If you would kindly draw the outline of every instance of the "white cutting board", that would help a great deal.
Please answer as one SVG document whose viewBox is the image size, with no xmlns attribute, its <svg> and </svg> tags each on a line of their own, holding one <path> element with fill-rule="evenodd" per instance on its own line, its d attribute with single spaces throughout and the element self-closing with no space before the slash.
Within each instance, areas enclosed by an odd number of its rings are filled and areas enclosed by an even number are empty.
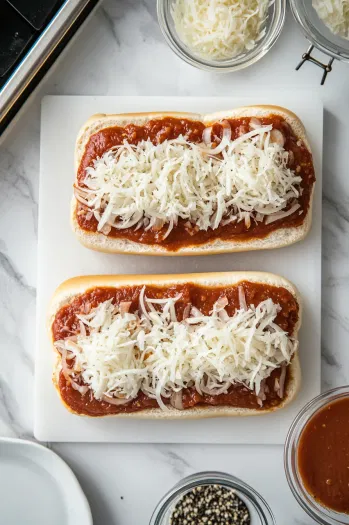
<svg viewBox="0 0 349 525">
<path fill-rule="evenodd" d="M 321 258 L 321 174 L 323 106 L 314 96 L 304 98 L 304 93 L 280 94 L 269 91 L 255 99 L 240 97 L 211 98 L 121 97 L 45 97 L 42 103 L 41 137 L 40 189 L 38 264 L 36 382 L 35 395 L 35 437 L 44 441 L 163 442 L 194 443 L 233 443 L 282 444 L 292 420 L 303 405 L 320 392 Z M 126 420 L 114 418 L 93 419 L 74 416 L 63 407 L 51 382 L 53 354 L 46 331 L 46 314 L 49 301 L 56 287 L 64 280 L 74 276 L 86 274 L 178 273 L 259 269 L 280 274 L 295 282 L 304 300 L 304 315 L 300 338 L 300 352 L 303 374 L 303 382 L 300 394 L 290 407 L 275 413 L 258 417 L 236 418 L 190 421 L 166 421 Z M 104 254 L 88 250 L 80 245 L 70 229 L 69 212 L 74 174 L 73 161 L 75 139 L 80 126 L 94 113 L 118 113 L 161 110 L 212 112 L 255 103 L 284 105 L 298 114 L 305 124 L 313 150 L 317 176 L 312 229 L 305 241 L 279 250 L 195 257 L 154 257 Z"/>
</svg>

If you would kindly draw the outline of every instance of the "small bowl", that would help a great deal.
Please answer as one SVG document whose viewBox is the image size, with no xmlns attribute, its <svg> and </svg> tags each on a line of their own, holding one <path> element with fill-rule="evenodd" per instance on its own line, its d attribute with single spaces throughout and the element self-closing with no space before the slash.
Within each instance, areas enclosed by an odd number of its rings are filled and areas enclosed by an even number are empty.
<svg viewBox="0 0 349 525">
<path fill-rule="evenodd" d="M 185 478 L 171 489 L 161 500 L 158 504 L 151 518 L 149 525 L 169 525 L 172 511 L 179 500 L 190 490 L 197 486 L 214 485 L 219 485 L 227 488 L 234 489 L 236 494 L 246 505 L 250 513 L 251 519 L 251 525 L 276 525 L 276 523 L 271 510 L 266 502 L 255 490 L 245 483 L 237 478 L 228 474 L 217 472 L 201 472 Z"/>
<path fill-rule="evenodd" d="M 334 511 L 321 505 L 307 492 L 302 481 L 298 468 L 297 456 L 299 443 L 302 432 L 306 425 L 313 415 L 328 404 L 345 397 L 349 397 L 349 386 L 345 386 L 333 389 L 318 396 L 309 402 L 300 412 L 296 417 L 291 426 L 286 439 L 284 454 L 284 463 L 287 480 L 294 496 L 303 509 L 318 523 L 322 525 L 340 525 L 349 524 L 349 515 Z"/>
<path fill-rule="evenodd" d="M 255 63 L 263 57 L 271 48 L 279 37 L 285 21 L 286 0 L 276 0 L 269 6 L 267 18 L 265 35 L 258 41 L 253 49 L 246 52 L 231 59 L 217 60 L 206 60 L 197 55 L 188 48 L 183 42 L 176 31 L 174 22 L 171 13 L 171 7 L 175 0 L 157 0 L 157 9 L 159 25 L 168 44 L 175 53 L 186 62 L 196 67 L 204 70 L 220 72 L 230 72 L 239 70 L 247 67 Z"/>
</svg>

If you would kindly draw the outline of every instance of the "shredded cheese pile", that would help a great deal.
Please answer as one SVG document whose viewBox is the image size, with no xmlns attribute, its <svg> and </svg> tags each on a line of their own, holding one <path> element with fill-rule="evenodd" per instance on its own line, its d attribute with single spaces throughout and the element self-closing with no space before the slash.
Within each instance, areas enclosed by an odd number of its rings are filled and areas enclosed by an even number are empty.
<svg viewBox="0 0 349 525">
<path fill-rule="evenodd" d="M 286 166 L 290 155 L 281 145 L 271 140 L 272 125 L 259 127 L 233 140 L 224 136 L 217 148 L 209 148 L 202 144 L 189 143 L 183 136 L 155 145 L 150 141 L 143 141 L 136 145 L 131 145 L 127 142 L 104 153 L 102 157 L 95 160 L 92 167 L 87 168 L 83 186 L 75 188 L 76 198 L 91 210 L 98 222 L 98 230 L 108 234 L 112 228 L 123 229 L 132 227 L 159 230 L 167 225 L 163 238 L 167 237 L 180 219 L 184 219 L 201 230 L 216 229 L 220 224 L 224 225 L 236 221 L 244 221 L 248 229 L 252 220 L 268 223 L 295 212 L 300 206 L 296 201 L 300 194 L 301 177 Z"/>
<path fill-rule="evenodd" d="M 86 315 L 77 315 L 82 325 L 79 335 L 55 343 L 60 352 L 65 351 L 68 359 L 74 359 L 74 370 L 92 390 L 95 399 L 103 399 L 105 395 L 128 400 L 134 399 L 140 391 L 157 400 L 160 407 L 166 410 L 162 397 L 169 398 L 173 393 L 192 386 L 201 394 L 216 395 L 227 392 L 232 383 L 239 382 L 259 393 L 262 381 L 268 377 L 274 369 L 288 363 L 298 346 L 298 342 L 281 329 L 274 321 L 281 308 L 269 298 L 255 307 L 241 308 L 230 317 L 224 309 L 228 302 L 227 298 L 221 298 L 216 302 L 210 315 L 204 316 L 197 308 L 192 308 L 189 317 L 179 322 L 176 316 L 175 303 L 181 297 L 162 299 L 146 299 L 144 287 L 139 298 L 140 313 L 121 312 L 110 300 L 102 303 Z"/>
<path fill-rule="evenodd" d="M 210 60 L 219 60 L 230 59 L 243 54 L 255 47 L 257 42 L 265 35 L 265 24 L 270 0 L 175 0 L 172 6 L 171 12 L 178 35 L 187 46 L 200 57 Z"/>
<path fill-rule="evenodd" d="M 349 0 L 312 0 L 312 5 L 316 11 L 319 17 L 330 30 L 331 32 L 344 38 L 349 40 Z"/>
</svg>

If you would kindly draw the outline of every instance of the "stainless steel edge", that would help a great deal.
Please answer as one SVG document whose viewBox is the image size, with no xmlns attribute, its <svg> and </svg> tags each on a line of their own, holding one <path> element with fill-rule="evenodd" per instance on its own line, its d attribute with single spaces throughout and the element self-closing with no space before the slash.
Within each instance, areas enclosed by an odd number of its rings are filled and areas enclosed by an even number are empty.
<svg viewBox="0 0 349 525">
<path fill-rule="evenodd" d="M 46 61 L 78 17 L 88 4 L 90 0 L 67 0 L 58 12 L 35 44 L 25 57 L 25 59 L 18 67 L 1 90 L 0 97 L 0 122 L 5 117 L 8 112 L 34 77 L 39 69 Z"/>
</svg>

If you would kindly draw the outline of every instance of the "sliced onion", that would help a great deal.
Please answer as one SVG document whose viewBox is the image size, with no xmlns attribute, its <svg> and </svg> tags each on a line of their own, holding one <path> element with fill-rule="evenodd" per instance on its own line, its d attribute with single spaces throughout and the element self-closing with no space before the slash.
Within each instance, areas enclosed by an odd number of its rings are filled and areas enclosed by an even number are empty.
<svg viewBox="0 0 349 525">
<path fill-rule="evenodd" d="M 151 229 L 155 231 L 160 231 L 163 227 L 165 223 L 165 220 L 157 217 L 155 220 L 154 224 L 152 225 Z"/>
<path fill-rule="evenodd" d="M 265 391 L 266 385 L 265 380 L 262 380 L 260 384 L 260 387 L 259 394 L 258 394 L 262 401 L 265 401 L 266 399 Z"/>
<path fill-rule="evenodd" d="M 228 314 L 225 309 L 223 309 L 218 312 L 218 316 L 222 322 L 226 323 L 227 322 L 231 319 L 230 318 Z"/>
<path fill-rule="evenodd" d="M 86 217 L 85 217 L 87 221 L 90 221 L 91 220 L 93 216 L 93 212 L 91 211 L 89 211 L 86 215 Z"/>
<path fill-rule="evenodd" d="M 168 303 L 169 300 L 173 300 L 171 301 L 176 302 L 182 297 L 182 292 L 174 297 L 170 297 L 162 299 L 154 299 L 145 297 L 146 302 L 152 304 L 164 304 Z"/>
<path fill-rule="evenodd" d="M 223 310 L 228 304 L 228 300 L 226 296 L 223 296 L 218 299 L 214 305 L 214 308 L 218 311 Z"/>
<path fill-rule="evenodd" d="M 246 228 L 249 229 L 251 225 L 250 213 L 246 212 L 244 214 L 244 219 Z"/>
<path fill-rule="evenodd" d="M 220 226 L 225 226 L 231 223 L 236 221 L 237 219 L 237 217 L 233 215 L 226 219 L 223 219 L 220 224 L 222 225 Z"/>
<path fill-rule="evenodd" d="M 199 230 L 199 226 L 197 225 L 193 226 L 190 221 L 187 221 L 184 225 L 185 229 L 190 236 L 194 236 Z"/>
<path fill-rule="evenodd" d="M 229 142 L 224 138 L 224 134 L 219 145 L 214 148 L 206 148 L 202 147 L 201 149 L 202 153 L 206 153 L 210 155 L 215 155 L 221 153 L 227 146 Z"/>
<path fill-rule="evenodd" d="M 77 194 L 76 193 L 75 197 L 80 203 L 88 207 L 89 205 L 89 203 L 84 199 Z"/>
<path fill-rule="evenodd" d="M 191 308 L 191 303 L 188 303 L 185 307 L 183 311 L 183 320 L 187 319 L 190 315 L 191 310 L 192 306 Z"/>
<path fill-rule="evenodd" d="M 298 203 L 292 206 L 289 210 L 285 211 L 277 212 L 266 217 L 265 224 L 269 224 L 293 214 L 297 210 L 302 206 Z"/>
<path fill-rule="evenodd" d="M 253 116 L 250 120 L 249 125 L 251 129 L 257 129 L 261 127 L 262 125 L 261 121 L 258 119 L 254 117 Z"/>
<path fill-rule="evenodd" d="M 143 216 L 143 212 L 139 211 L 134 213 L 131 219 L 125 222 L 120 222 L 116 223 L 114 222 L 113 226 L 117 229 L 126 229 L 136 225 L 140 220 Z"/>
<path fill-rule="evenodd" d="M 256 214 L 255 218 L 257 222 L 263 222 L 264 216 L 264 215 L 260 213 L 256 213 Z"/>
<path fill-rule="evenodd" d="M 189 326 L 188 325 L 188 330 L 191 329 L 195 329 L 193 325 L 197 325 L 202 323 L 205 319 L 205 317 L 203 316 L 201 317 L 188 317 L 185 321 Z M 194 330 L 190 330 L 192 331 Z"/>
<path fill-rule="evenodd" d="M 294 159 L 294 154 L 292 150 L 291 150 L 289 151 L 288 152 L 288 164 L 291 165 L 294 163 L 295 157 Z"/>
<path fill-rule="evenodd" d="M 280 382 L 280 386 L 278 394 L 278 396 L 282 399 L 284 395 L 284 390 L 286 374 L 286 365 L 283 365 L 281 368 Z"/>
<path fill-rule="evenodd" d="M 228 144 L 230 151 L 234 151 L 232 150 L 247 140 L 257 135 L 260 135 L 261 131 L 266 133 L 272 130 L 272 125 L 263 126 L 257 130 L 252 130 L 243 135 L 239 136 L 239 137 L 232 141 L 228 141 L 223 137 L 221 142 L 216 148 L 212 149 L 205 148 L 201 148 L 201 152 L 213 155 L 220 153 L 225 149 Z"/>
<path fill-rule="evenodd" d="M 99 222 L 101 220 L 101 216 L 99 212 L 100 211 L 94 210 L 93 212 L 95 219 Z"/>
<path fill-rule="evenodd" d="M 78 391 L 81 395 L 85 395 L 88 391 L 89 389 L 89 387 L 85 385 L 80 385 L 73 380 L 71 380 L 71 384 L 72 388 Z"/>
<path fill-rule="evenodd" d="M 245 135 L 248 131 L 247 127 L 245 125 L 241 125 L 237 128 L 238 130 L 238 135 L 239 137 Z"/>
<path fill-rule="evenodd" d="M 113 405 L 119 406 L 128 404 L 129 403 L 132 401 L 132 398 L 128 399 L 122 398 L 115 398 L 115 397 L 105 394 L 102 396 L 102 400 Z"/>
<path fill-rule="evenodd" d="M 66 349 L 65 343 L 63 342 L 58 341 L 54 343 L 54 345 L 57 351 L 62 355 L 64 351 L 66 352 L 66 356 L 65 359 L 68 360 L 72 359 L 75 357 L 74 353 Z"/>
<path fill-rule="evenodd" d="M 89 314 L 91 310 L 91 304 L 90 302 L 86 302 L 84 305 L 84 310 L 85 314 Z"/>
<path fill-rule="evenodd" d="M 150 319 L 145 303 L 145 299 L 147 300 L 145 296 L 145 286 L 143 286 L 139 296 L 139 303 L 141 312 L 145 317 L 147 320 L 151 320 Z"/>
<path fill-rule="evenodd" d="M 120 314 L 123 315 L 126 313 L 128 313 L 130 308 L 132 304 L 132 301 L 124 301 L 119 303 L 121 304 L 119 305 L 120 309 Z"/>
<path fill-rule="evenodd" d="M 203 130 L 202 138 L 203 142 L 207 145 L 209 145 L 211 142 L 212 126 L 208 127 Z"/>
<path fill-rule="evenodd" d="M 168 228 L 164 235 L 163 234 L 162 240 L 165 240 L 170 234 L 174 226 L 174 222 L 173 218 L 171 218 L 169 224 Z"/>
<path fill-rule="evenodd" d="M 203 315 L 201 311 L 197 308 L 193 306 L 191 309 L 191 316 L 196 317 L 203 317 Z"/>
<path fill-rule="evenodd" d="M 285 138 L 283 134 L 280 130 L 276 129 L 272 129 L 270 133 L 270 141 L 273 143 L 275 143 L 282 147 L 284 146 L 285 142 Z"/>
<path fill-rule="evenodd" d="M 101 229 L 100 232 L 107 236 L 110 232 L 112 228 L 109 224 L 105 224 Z"/>
<path fill-rule="evenodd" d="M 88 207 L 89 207 L 89 204 L 85 197 L 86 197 L 86 193 L 82 190 L 74 186 L 74 195 L 77 200 L 81 203 Z"/>
<path fill-rule="evenodd" d="M 134 231 L 136 231 L 142 227 L 143 225 L 144 227 L 144 220 L 142 217 L 138 223 L 137 222 L 135 229 L 134 227 Z"/>
<path fill-rule="evenodd" d="M 243 288 L 240 284 L 238 287 L 238 291 L 240 308 L 241 309 L 245 311 L 247 311 L 247 306 L 245 293 Z"/>
<path fill-rule="evenodd" d="M 86 335 L 86 328 L 84 324 L 81 320 L 79 320 L 79 325 L 80 333 L 84 338 Z"/>
<path fill-rule="evenodd" d="M 211 396 L 216 396 L 221 394 L 225 394 L 227 393 L 230 386 L 231 386 L 231 382 L 229 380 L 223 383 L 222 382 L 220 387 L 216 386 L 211 386 L 206 377 L 206 381 L 205 378 L 201 383 L 199 387 L 202 392 Z"/>
<path fill-rule="evenodd" d="M 64 376 L 66 380 L 70 382 L 71 380 L 71 375 L 73 374 L 73 370 L 70 368 L 68 366 L 66 361 L 67 357 L 67 350 L 63 349 L 62 352 L 62 358 L 61 362 L 62 370 Z"/>
<path fill-rule="evenodd" d="M 278 378 L 276 378 L 274 384 L 274 391 L 277 392 L 280 390 L 280 383 Z"/>
<path fill-rule="evenodd" d="M 230 123 L 226 120 L 220 121 L 223 128 L 223 135 L 222 140 L 225 139 L 228 141 L 232 140 L 231 139 L 231 128 Z"/>
<path fill-rule="evenodd" d="M 264 406 L 263 405 L 263 403 L 266 399 L 266 393 L 267 389 L 269 392 L 269 389 L 266 384 L 266 380 L 264 379 L 263 379 L 260 384 L 259 393 L 258 391 L 257 398 L 257 402 L 260 407 Z"/>
<path fill-rule="evenodd" d="M 73 189 L 74 193 L 75 194 L 85 197 L 87 194 L 89 192 L 84 190 L 84 189 L 74 185 Z"/>
<path fill-rule="evenodd" d="M 70 337 L 66 339 L 66 345 L 70 345 L 71 346 L 78 352 L 80 352 L 80 348 L 73 339 L 75 339 L 75 337 Z M 69 359 L 68 355 L 67 358 L 68 359 Z M 71 360 L 71 357 L 70 358 Z"/>
<path fill-rule="evenodd" d="M 178 410 L 182 410 L 184 409 L 183 402 L 183 393 L 181 389 L 179 392 L 173 392 L 170 398 L 170 405 L 174 407 L 174 408 Z"/>
</svg>

